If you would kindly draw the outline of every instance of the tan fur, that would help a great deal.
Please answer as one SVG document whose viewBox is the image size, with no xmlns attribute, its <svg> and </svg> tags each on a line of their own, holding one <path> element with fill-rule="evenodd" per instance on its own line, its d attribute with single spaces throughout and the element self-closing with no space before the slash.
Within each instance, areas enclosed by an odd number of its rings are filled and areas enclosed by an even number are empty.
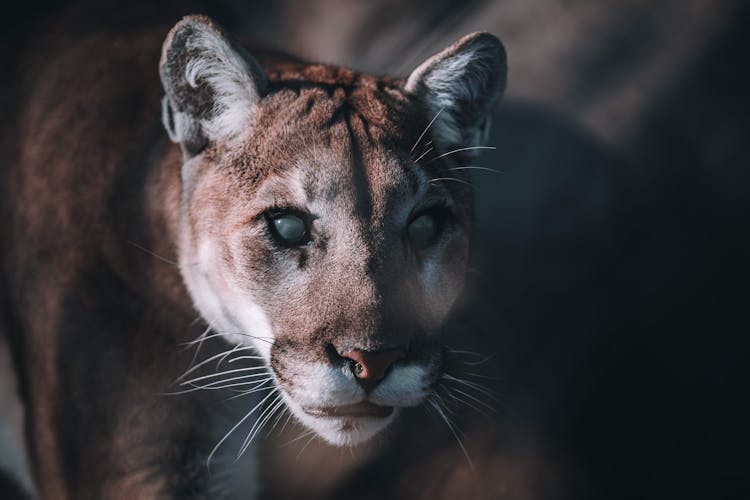
<svg viewBox="0 0 750 500">
<path fill-rule="evenodd" d="M 190 138 L 178 147 L 164 137 L 158 118 L 160 90 L 156 74 L 163 29 L 128 35 L 96 35 L 67 43 L 27 76 L 28 94 L 12 123 L 17 132 L 17 147 L 3 169 L 4 212 L 9 217 L 3 254 L 3 289 L 9 312 L 5 321 L 14 342 L 30 424 L 30 447 L 35 477 L 43 498 L 180 498 L 210 494 L 204 460 L 217 438 L 206 429 L 216 404 L 211 395 L 193 394 L 177 399 L 161 395 L 190 359 L 175 346 L 196 336 L 194 304 L 212 327 L 215 319 L 200 300 L 209 286 L 221 304 L 221 312 L 245 329 L 240 317 L 251 309 L 266 318 L 274 345 L 257 344 L 290 406 L 310 395 L 299 392 L 313 367 L 347 367 L 340 354 L 351 349 L 376 350 L 405 345 L 409 355 L 399 366 L 422 367 L 426 392 L 441 374 L 442 355 L 439 330 L 461 290 L 469 252 L 472 194 L 463 182 L 429 181 L 448 177 L 465 181 L 465 174 L 450 171 L 461 155 L 415 164 L 412 148 L 434 114 L 424 106 L 424 96 L 405 90 L 402 80 L 376 77 L 333 66 L 303 63 L 283 55 L 257 52 L 255 58 L 235 60 L 249 73 L 234 86 L 256 85 L 243 96 L 249 114 L 241 133 L 225 137 L 210 127 L 227 108 L 209 101 L 221 93 L 207 85 L 170 87 L 183 73 L 184 53 L 169 50 L 182 29 L 193 27 L 225 39 L 209 19 L 193 17 L 182 21 L 167 38 L 161 58 L 162 77 L 173 114 L 194 122 L 172 138 Z M 266 213 L 281 206 L 309 210 L 313 218 L 313 241 L 302 249 L 280 249 L 270 240 Z M 439 200 L 452 214 L 436 245 L 418 254 L 404 239 L 411 216 Z M 323 435 L 345 444 L 362 424 L 354 418 Z M 412 407 L 421 397 L 402 403 Z M 435 143 L 436 153 L 449 148 Z M 496 94 L 482 102 L 490 107 Z M 218 332 L 230 336 L 248 332 Z"/>
</svg>

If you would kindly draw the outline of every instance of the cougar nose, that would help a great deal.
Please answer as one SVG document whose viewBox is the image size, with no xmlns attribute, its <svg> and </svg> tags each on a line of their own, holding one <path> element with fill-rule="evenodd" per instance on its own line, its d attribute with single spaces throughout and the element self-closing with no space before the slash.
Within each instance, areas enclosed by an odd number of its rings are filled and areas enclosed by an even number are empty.
<svg viewBox="0 0 750 500">
<path fill-rule="evenodd" d="M 396 362 L 406 357 L 406 350 L 402 348 L 395 348 L 385 350 L 373 351 L 355 350 L 344 352 L 341 356 L 352 361 L 351 368 L 353 373 L 358 380 L 365 388 L 372 387 L 378 382 L 384 378 L 388 369 Z"/>
</svg>

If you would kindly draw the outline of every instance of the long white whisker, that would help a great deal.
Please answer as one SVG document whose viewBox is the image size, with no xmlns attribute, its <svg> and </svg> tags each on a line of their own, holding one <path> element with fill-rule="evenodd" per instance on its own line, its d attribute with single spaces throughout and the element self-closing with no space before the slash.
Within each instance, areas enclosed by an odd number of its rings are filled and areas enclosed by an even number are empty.
<svg viewBox="0 0 750 500">
<path fill-rule="evenodd" d="M 259 384 L 251 389 L 245 390 L 241 390 L 238 394 L 225 399 L 225 401 L 229 401 L 235 399 L 246 396 L 253 393 L 265 390 L 275 389 L 275 386 L 267 386 L 268 382 L 272 382 L 274 379 L 270 378 L 262 381 L 255 381 Z"/>
<path fill-rule="evenodd" d="M 280 395 L 280 399 L 272 411 L 271 415 L 278 414 L 274 422 L 271 427 L 268 431 L 267 435 L 271 435 L 270 434 L 279 422 L 283 416 L 285 412 L 285 403 L 282 396 Z"/>
<path fill-rule="evenodd" d="M 427 148 L 422 154 L 413 161 L 416 164 L 418 164 L 421 159 L 432 151 L 433 151 L 434 148 L 432 147 Z"/>
<path fill-rule="evenodd" d="M 195 378 L 183 382 L 179 385 L 187 385 L 198 381 L 230 374 L 233 373 L 237 373 L 251 371 L 265 370 L 266 368 L 264 365 L 259 367 L 252 367 L 235 369 L 211 374 Z M 229 380 L 234 380 L 232 379 L 226 379 Z"/>
<path fill-rule="evenodd" d="M 184 379 L 188 375 L 196 370 L 201 367 L 215 359 L 219 358 L 223 356 L 228 352 L 230 353 L 236 350 L 240 350 L 253 349 L 249 345 L 239 349 L 235 345 L 233 348 L 215 355 L 205 360 L 190 368 L 176 379 L 173 383 L 176 383 Z"/>
<path fill-rule="evenodd" d="M 462 179 L 455 178 L 451 177 L 440 177 L 438 178 L 434 178 L 429 180 L 430 183 L 440 181 L 453 181 L 461 183 L 466 185 L 472 188 L 473 190 L 474 186 L 471 183 Z"/>
<path fill-rule="evenodd" d="M 246 420 L 260 407 L 261 407 L 266 400 L 276 393 L 273 391 L 266 396 L 257 404 L 234 426 L 229 430 L 215 446 L 209 454 L 207 458 L 206 464 L 208 469 L 210 470 L 210 463 L 213 456 L 218 449 L 225 440 Z"/>
<path fill-rule="evenodd" d="M 445 351 L 448 352 L 456 354 L 464 354 L 471 355 L 476 357 L 480 357 L 480 358 L 484 356 L 483 354 L 473 351 L 467 350 L 459 350 L 450 348 L 446 348 Z"/>
<path fill-rule="evenodd" d="M 283 418 L 284 414 L 288 412 L 288 408 L 284 406 L 284 402 L 283 399 L 280 403 L 280 406 L 282 406 L 282 411 L 279 412 L 277 417 L 273 424 L 269 430 L 266 435 L 266 437 L 270 436 L 273 431 L 279 423 L 282 418 Z"/>
<path fill-rule="evenodd" d="M 217 332 L 213 334 L 206 337 L 202 339 L 197 339 L 190 342 L 185 343 L 182 345 L 192 345 L 201 341 L 210 339 L 218 337 L 235 336 L 243 336 L 256 339 L 261 340 L 268 342 L 272 342 L 267 339 L 261 337 L 257 337 L 249 334 L 243 333 L 238 333 Z"/>
<path fill-rule="evenodd" d="M 462 384 L 475 390 L 481 393 L 494 400 L 497 400 L 497 396 L 494 394 L 487 388 L 475 382 L 467 381 L 450 375 L 446 373 L 442 378 Z"/>
<path fill-rule="evenodd" d="M 178 266 L 180 265 L 176 262 L 157 254 L 151 250 L 134 242 L 130 240 L 124 240 L 131 245 L 152 256 L 159 260 L 174 266 Z"/>
<path fill-rule="evenodd" d="M 410 151 L 411 154 L 417 146 L 428 131 L 432 125 L 445 108 L 445 106 L 443 106 L 435 115 L 425 128 L 418 138 L 417 140 L 412 147 Z"/>
<path fill-rule="evenodd" d="M 296 459 L 298 461 L 300 457 L 305 450 L 309 445 L 316 437 L 316 435 L 314 432 L 313 435 L 311 437 L 297 454 Z"/>
<path fill-rule="evenodd" d="M 218 370 L 220 365 L 230 356 L 234 353 L 237 352 L 241 352 L 240 348 L 241 344 L 237 344 L 234 349 L 225 353 L 224 356 L 220 357 L 216 364 L 215 369 L 216 370 Z M 260 355 L 255 357 L 260 358 Z"/>
<path fill-rule="evenodd" d="M 236 361 L 246 359 L 256 360 L 261 359 L 265 359 L 261 356 L 239 356 L 233 358 L 228 361 L 230 364 Z"/>
<path fill-rule="evenodd" d="M 490 417 L 486 412 L 479 407 L 468 401 L 456 395 L 450 390 L 446 387 L 444 387 L 449 397 L 456 401 L 473 409 L 485 417 L 489 419 Z"/>
<path fill-rule="evenodd" d="M 263 412 L 250 430 L 246 439 L 237 457 L 238 460 L 251 444 L 255 437 L 273 415 L 279 406 L 279 399 L 283 398 L 279 393 L 276 398 L 270 403 L 268 408 Z"/>
<path fill-rule="evenodd" d="M 486 354 L 468 350 L 459 350 L 448 348 L 444 351 L 453 354 L 462 354 L 475 357 L 481 359 L 476 362 L 464 362 L 464 364 L 478 365 L 484 363 L 489 360 L 495 357 L 498 354 L 495 352 L 488 354 Z M 475 270 L 471 268 L 469 269 L 481 274 L 481 271 Z"/>
<path fill-rule="evenodd" d="M 252 437 L 256 428 L 262 427 L 262 423 L 263 423 L 266 416 L 276 404 L 281 394 L 277 394 L 277 395 L 263 410 L 253 424 L 247 434 L 235 458 L 235 463 L 244 453 L 249 446 L 252 440 Z"/>
<path fill-rule="evenodd" d="M 195 392 L 201 390 L 220 390 L 229 388 L 234 387 L 239 387 L 251 385 L 261 383 L 267 380 L 254 380 L 256 381 L 241 382 L 224 385 L 215 386 L 207 385 L 196 386 L 186 390 L 164 393 L 161 394 L 166 395 L 178 395 L 190 393 Z"/>
<path fill-rule="evenodd" d="M 472 400 L 488 409 L 493 412 L 497 413 L 496 409 L 487 403 L 457 388 L 454 387 L 449 390 L 454 391 Z"/>
<path fill-rule="evenodd" d="M 455 149 L 439 155 L 427 161 L 423 166 L 450 155 L 465 151 L 472 150 L 484 149 L 495 150 L 497 147 L 487 146 L 475 146 L 473 147 L 467 147 Z"/>
<path fill-rule="evenodd" d="M 456 167 L 449 168 L 446 170 L 477 170 L 490 172 L 495 173 L 501 173 L 501 172 L 495 169 L 490 168 L 486 167 L 472 166 L 460 166 Z"/>
<path fill-rule="evenodd" d="M 225 332 L 220 334 L 220 335 L 225 336 L 243 336 L 268 343 L 272 345 L 273 345 L 273 341 L 274 340 L 263 337 L 255 336 L 247 333 L 239 332 Z"/>
<path fill-rule="evenodd" d="M 455 416 L 455 412 L 452 411 L 450 407 L 437 392 L 433 392 L 432 397 L 436 398 L 438 404 L 442 403 L 442 408 L 447 412 Z"/>
<path fill-rule="evenodd" d="M 285 447 L 291 444 L 307 437 L 316 432 L 311 430 L 310 431 L 304 432 L 302 433 L 298 436 L 280 445 L 279 444 L 279 448 Z"/>
<path fill-rule="evenodd" d="M 209 388 L 215 387 L 224 384 L 228 382 L 232 382 L 240 380 L 257 379 L 263 377 L 269 378 L 269 373 L 253 373 L 255 374 L 250 374 L 232 377 L 224 379 L 214 381 L 202 384 L 196 384 L 189 381 L 188 382 L 184 382 L 180 385 L 192 385 L 196 387 Z"/>
<path fill-rule="evenodd" d="M 496 353 L 493 353 L 486 356 L 482 359 L 478 361 L 474 362 L 464 362 L 464 364 L 471 366 L 477 366 L 485 363 L 492 359 L 496 356 Z"/>
<path fill-rule="evenodd" d="M 279 432 L 279 434 L 283 434 L 284 431 L 286 427 L 290 421 L 292 416 L 293 416 L 293 414 L 288 408 L 286 409 L 287 417 Z"/>
<path fill-rule="evenodd" d="M 497 353 L 491 353 L 487 355 L 475 352 L 474 351 L 462 350 L 446 349 L 445 351 L 452 354 L 463 354 L 479 358 L 479 360 L 474 362 L 469 362 L 467 361 L 461 362 L 467 365 L 474 366 L 480 365 L 485 363 L 495 357 Z"/>
<path fill-rule="evenodd" d="M 203 344 L 203 340 L 205 340 L 206 335 L 210 332 L 211 328 L 210 326 L 207 326 L 205 330 L 195 339 L 186 345 L 185 346 L 185 350 L 188 350 L 196 342 L 198 346 L 192 360 L 191 365 L 195 362 L 196 359 L 201 347 Z"/>
<path fill-rule="evenodd" d="M 189 366 L 194 366 L 197 360 L 205 339 L 202 338 L 206 336 L 210 331 L 210 326 L 206 328 L 206 330 L 201 334 L 200 338 L 202 339 L 198 344 L 195 350 L 194 354 L 192 358 Z"/>
<path fill-rule="evenodd" d="M 473 463 L 470 458 L 468 453 L 463 443 L 459 437 L 451 421 L 445 414 L 440 407 L 436 402 L 432 400 L 427 400 L 435 409 L 445 422 L 456 440 L 466 459 L 472 471 L 476 470 L 475 469 Z"/>
</svg>

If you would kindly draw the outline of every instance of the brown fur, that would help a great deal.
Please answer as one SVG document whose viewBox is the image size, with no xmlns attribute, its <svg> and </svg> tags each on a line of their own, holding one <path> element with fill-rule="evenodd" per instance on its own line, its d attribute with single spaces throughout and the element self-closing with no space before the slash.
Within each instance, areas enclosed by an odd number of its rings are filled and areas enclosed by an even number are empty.
<svg viewBox="0 0 750 500">
<path fill-rule="evenodd" d="M 401 80 L 375 77 L 332 66 L 310 65 L 276 54 L 258 55 L 268 81 L 251 133 L 240 147 L 219 142 L 197 143 L 182 152 L 197 157 L 189 182 L 181 175 L 182 151 L 164 137 L 158 117 L 160 89 L 156 71 L 164 28 L 125 35 L 97 35 L 66 42 L 25 76 L 28 90 L 9 126 L 15 130 L 14 150 L 3 163 L 3 213 L 7 215 L 2 252 L 5 325 L 12 338 L 27 408 L 29 446 L 37 485 L 42 498 L 205 498 L 208 479 L 202 459 L 216 440 L 202 428 L 212 410 L 203 394 L 168 399 L 161 394 L 189 362 L 189 354 L 177 352 L 177 344 L 196 337 L 195 313 L 175 262 L 197 254 L 199 237 L 222 240 L 221 263 L 252 290 L 279 333 L 270 359 L 280 381 L 294 387 L 294 369 L 284 368 L 303 358 L 325 361 L 329 344 L 339 352 L 352 348 L 371 349 L 412 344 L 411 359 L 441 355 L 434 336 L 460 291 L 466 264 L 471 217 L 471 192 L 460 182 L 431 183 L 429 197 L 451 199 L 454 221 L 440 249 L 441 286 L 426 290 L 415 284 L 418 266 L 394 235 L 401 230 L 394 213 L 416 190 L 419 179 L 408 156 L 411 148 L 431 117 L 416 97 L 405 92 Z M 352 230 L 343 233 L 323 220 L 315 245 L 296 254 L 295 264 L 308 275 L 301 288 L 285 286 L 288 254 L 269 247 L 262 213 L 272 205 L 287 206 L 296 203 L 284 182 L 304 161 L 304 192 L 309 200 L 336 200 Z M 464 178 L 446 171 L 451 161 L 436 161 L 423 165 L 420 176 Z"/>
<path fill-rule="evenodd" d="M 166 265 L 129 243 L 133 242 L 174 260 L 175 217 L 179 196 L 179 168 L 179 151 L 164 139 L 158 118 L 159 80 L 140 76 L 154 72 L 163 31 L 136 38 L 111 36 L 97 36 L 71 44 L 26 78 L 31 84 L 25 104 L 13 123 L 18 135 L 17 156 L 3 167 L 4 205 L 10 215 L 3 252 L 4 284 L 11 310 L 9 330 L 18 356 L 28 414 L 30 450 L 38 489 L 43 498 L 147 498 L 167 486 L 162 470 L 163 453 L 137 444 L 187 437 L 196 408 L 187 401 L 167 400 L 158 394 L 186 360 L 164 355 L 175 352 L 177 343 L 190 335 L 188 327 L 194 315 L 175 266 Z"/>
</svg>

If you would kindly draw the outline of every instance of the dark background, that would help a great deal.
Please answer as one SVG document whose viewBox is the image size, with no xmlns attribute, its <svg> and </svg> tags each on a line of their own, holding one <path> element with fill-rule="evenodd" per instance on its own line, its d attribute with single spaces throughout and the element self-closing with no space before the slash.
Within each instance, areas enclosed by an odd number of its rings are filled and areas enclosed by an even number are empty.
<svg viewBox="0 0 750 500">
<path fill-rule="evenodd" d="M 492 143 L 498 149 L 477 163 L 501 172 L 476 175 L 478 222 L 473 279 L 468 302 L 458 319 L 475 333 L 482 348 L 494 353 L 504 420 L 531 433 L 559 463 L 567 498 L 748 498 L 740 491 L 748 476 L 744 404 L 749 394 L 743 363 L 747 357 L 750 188 L 748 130 L 750 75 L 750 3 L 730 0 L 646 1 L 543 0 L 489 1 L 318 1 L 247 2 L 226 0 L 201 8 L 232 29 L 310 59 L 339 63 L 363 70 L 404 75 L 424 58 L 470 30 L 490 30 L 504 40 L 509 56 L 508 96 L 497 112 Z M 35 26 L 58 15 L 64 3 L 48 1 L 10 5 L 3 11 L 0 54 L 10 76 Z"/>
</svg>

